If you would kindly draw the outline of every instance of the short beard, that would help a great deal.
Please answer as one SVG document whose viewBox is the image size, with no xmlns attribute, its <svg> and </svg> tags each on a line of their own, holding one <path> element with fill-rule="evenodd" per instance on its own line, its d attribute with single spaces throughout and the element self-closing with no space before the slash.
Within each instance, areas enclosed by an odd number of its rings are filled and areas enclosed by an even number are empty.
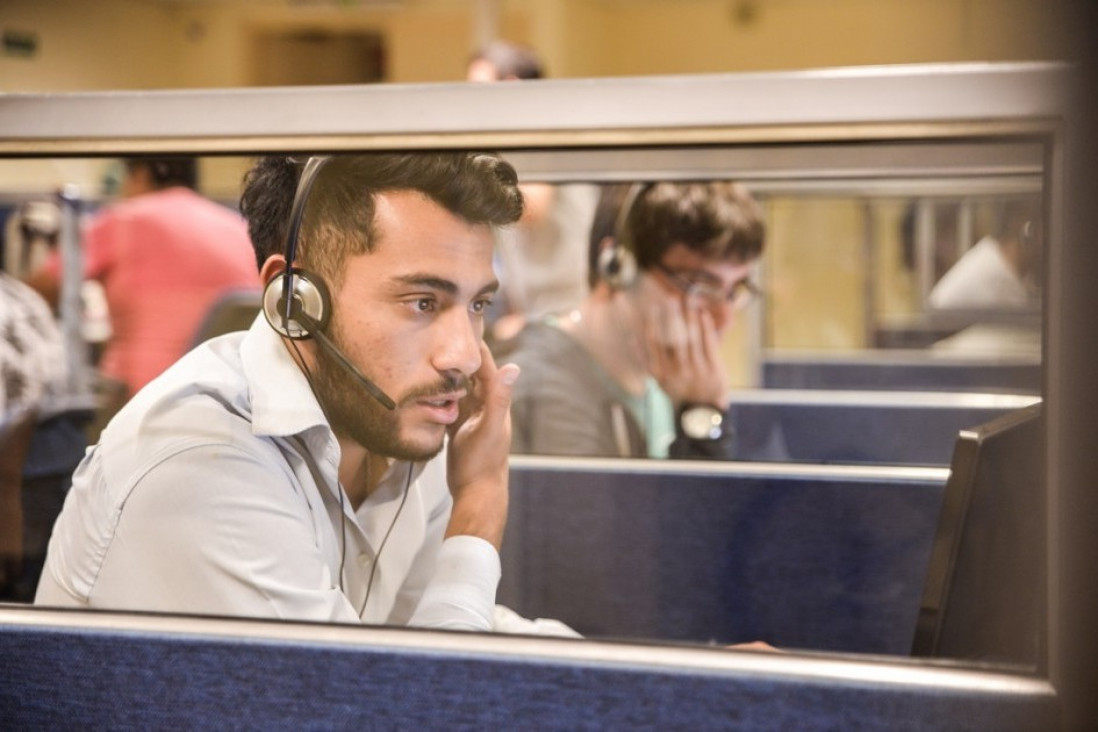
<svg viewBox="0 0 1098 732">
<path fill-rule="evenodd" d="M 464 388 L 468 380 L 463 378 L 442 378 L 439 383 L 424 387 L 418 387 L 397 401 L 396 409 L 390 410 L 385 407 L 325 349 L 318 345 L 314 350 L 316 367 L 312 380 L 313 391 L 336 435 L 348 438 L 375 454 L 406 461 L 421 462 L 434 458 L 442 449 L 444 441 L 435 446 L 425 447 L 401 439 L 399 414 L 402 406 L 415 400 Z M 329 335 L 335 346 L 349 356 L 336 329 L 329 327 Z"/>
</svg>

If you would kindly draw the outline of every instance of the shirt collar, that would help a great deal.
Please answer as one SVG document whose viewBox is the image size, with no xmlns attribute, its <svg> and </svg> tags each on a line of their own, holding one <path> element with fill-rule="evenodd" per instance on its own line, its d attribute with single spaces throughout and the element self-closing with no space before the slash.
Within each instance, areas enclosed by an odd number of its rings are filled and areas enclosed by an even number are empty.
<svg viewBox="0 0 1098 732">
<path fill-rule="evenodd" d="M 261 312 L 252 324 L 241 342 L 240 350 L 242 366 L 250 391 L 253 435 L 285 437 L 304 433 L 320 427 L 323 441 L 335 445 L 335 437 L 305 375 L 292 358 L 282 339 L 266 321 Z M 406 462 L 388 458 L 386 475 L 383 481 L 396 481 L 396 475 L 402 475 Z M 416 463 L 412 469 L 412 481 L 417 480 L 425 467 L 425 463 Z"/>
<path fill-rule="evenodd" d="M 251 392 L 252 422 L 253 433 L 262 436 L 287 436 L 301 433 L 318 426 L 330 430 L 327 421 L 303 372 L 293 360 L 281 338 L 259 314 L 242 341 L 240 348 L 242 367 Z"/>
</svg>

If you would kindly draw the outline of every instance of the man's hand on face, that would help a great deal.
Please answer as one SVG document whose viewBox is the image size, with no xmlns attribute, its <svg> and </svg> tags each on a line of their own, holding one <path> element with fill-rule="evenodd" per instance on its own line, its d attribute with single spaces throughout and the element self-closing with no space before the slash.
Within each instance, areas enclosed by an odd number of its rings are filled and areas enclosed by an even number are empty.
<svg viewBox="0 0 1098 732">
<path fill-rule="evenodd" d="M 723 410 L 727 407 L 729 379 L 719 351 L 720 338 L 710 310 L 686 297 L 662 293 L 648 299 L 645 323 L 645 342 L 648 355 L 649 372 L 676 406 L 687 403 L 711 405 Z"/>
<path fill-rule="evenodd" d="M 450 443 L 448 451 L 448 483 L 455 502 L 446 536 L 471 535 L 480 537 L 500 548 L 507 514 L 509 455 L 511 435 L 510 405 L 513 385 L 518 378 L 519 370 L 513 363 L 497 368 L 486 345 L 481 343 L 481 366 L 471 379 L 470 393 L 462 400 L 460 417 L 450 430 Z"/>
</svg>

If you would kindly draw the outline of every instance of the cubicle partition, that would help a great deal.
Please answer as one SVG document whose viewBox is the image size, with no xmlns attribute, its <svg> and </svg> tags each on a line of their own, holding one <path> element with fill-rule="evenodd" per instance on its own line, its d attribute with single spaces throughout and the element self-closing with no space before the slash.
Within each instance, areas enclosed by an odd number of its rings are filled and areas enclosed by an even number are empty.
<svg viewBox="0 0 1098 732">
<path fill-rule="evenodd" d="M 842 353 L 796 352 L 773 351 L 766 353 L 761 362 L 761 384 L 763 388 L 975 392 L 1036 395 L 1042 392 L 1042 364 L 1039 356 L 988 356 L 945 354 L 929 350 L 875 349 Z"/>
<path fill-rule="evenodd" d="M 786 648 L 904 655 L 909 653 L 948 469 L 610 460 L 517 457 L 512 462 L 510 518 L 503 551 L 504 573 L 499 600 L 525 615 L 557 618 L 586 635 L 727 644 L 760 640 Z"/>
<path fill-rule="evenodd" d="M 834 389 L 758 389 L 734 391 L 728 418 L 735 433 L 733 458 L 748 461 L 855 464 L 948 466 L 958 433 L 1002 415 L 1041 402 L 1037 396 L 977 393 L 842 390 Z"/>
<path fill-rule="evenodd" d="M 610 643 L 606 642 L 215 619 L 6 609 L 0 605 L 0 714 L 10 729 L 716 729 L 891 729 L 1020 730 L 1049 729 L 1057 720 L 1056 696 L 1046 680 L 899 660 L 732 651 L 723 649 Z"/>
<path fill-rule="evenodd" d="M 939 467 L 677 463 L 558 463 L 516 458 L 501 599 L 527 615 L 558 617 L 590 636 L 587 640 L 511 638 L 405 630 L 58 611 L 8 605 L 0 613 L 0 720 L 15 727 L 332 727 L 715 728 L 1047 729 L 1057 724 L 1058 690 L 1044 677 L 907 657 L 947 470 Z M 165 153 L 230 157 L 270 152 L 502 150 L 525 181 L 594 183 L 697 179 L 740 180 L 759 193 L 851 191 L 904 196 L 1038 190 L 1048 203 L 1047 252 L 1056 266 L 1062 234 L 1067 73 L 1056 64 L 962 65 L 655 78 L 550 80 L 512 85 L 437 84 L 4 96 L 0 105 L 0 152 L 10 181 L 27 165 L 63 171 L 54 161 Z M 762 654 L 725 650 L 723 643 L 765 640 L 788 651 Z M 1039 383 L 1054 428 L 1068 397 Z M 801 388 L 874 388 L 866 378 L 855 384 L 786 383 Z M 1053 354 L 1060 354 L 1062 331 L 1055 326 L 1042 332 Z M 904 390 L 947 386 L 940 371 L 928 385 L 904 381 Z M 1055 585 L 1048 608 L 1054 615 L 1064 598 Z M 763 304 L 777 307 L 782 290 L 774 287 Z M 965 382 L 949 382 L 948 391 L 972 391 Z M 1066 365 L 1046 360 L 1046 374 Z M 1058 556 L 1054 531 L 1048 556 Z"/>
</svg>

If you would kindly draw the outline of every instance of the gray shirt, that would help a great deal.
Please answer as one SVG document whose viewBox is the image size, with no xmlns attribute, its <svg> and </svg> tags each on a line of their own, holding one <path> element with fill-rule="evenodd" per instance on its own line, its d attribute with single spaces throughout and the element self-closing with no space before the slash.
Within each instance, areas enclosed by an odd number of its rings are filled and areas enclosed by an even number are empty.
<svg viewBox="0 0 1098 732">
<path fill-rule="evenodd" d="M 644 427 L 629 404 L 633 399 L 606 371 L 583 346 L 562 330 L 545 322 L 533 322 L 526 326 L 516 339 L 497 352 L 497 361 L 517 363 L 523 371 L 515 387 L 512 402 L 512 452 L 547 455 L 609 457 L 647 457 L 648 449 Z M 670 457 L 690 459 L 723 459 L 732 456 L 730 440 L 706 441 L 692 440 L 679 433 L 669 447 Z"/>
</svg>

